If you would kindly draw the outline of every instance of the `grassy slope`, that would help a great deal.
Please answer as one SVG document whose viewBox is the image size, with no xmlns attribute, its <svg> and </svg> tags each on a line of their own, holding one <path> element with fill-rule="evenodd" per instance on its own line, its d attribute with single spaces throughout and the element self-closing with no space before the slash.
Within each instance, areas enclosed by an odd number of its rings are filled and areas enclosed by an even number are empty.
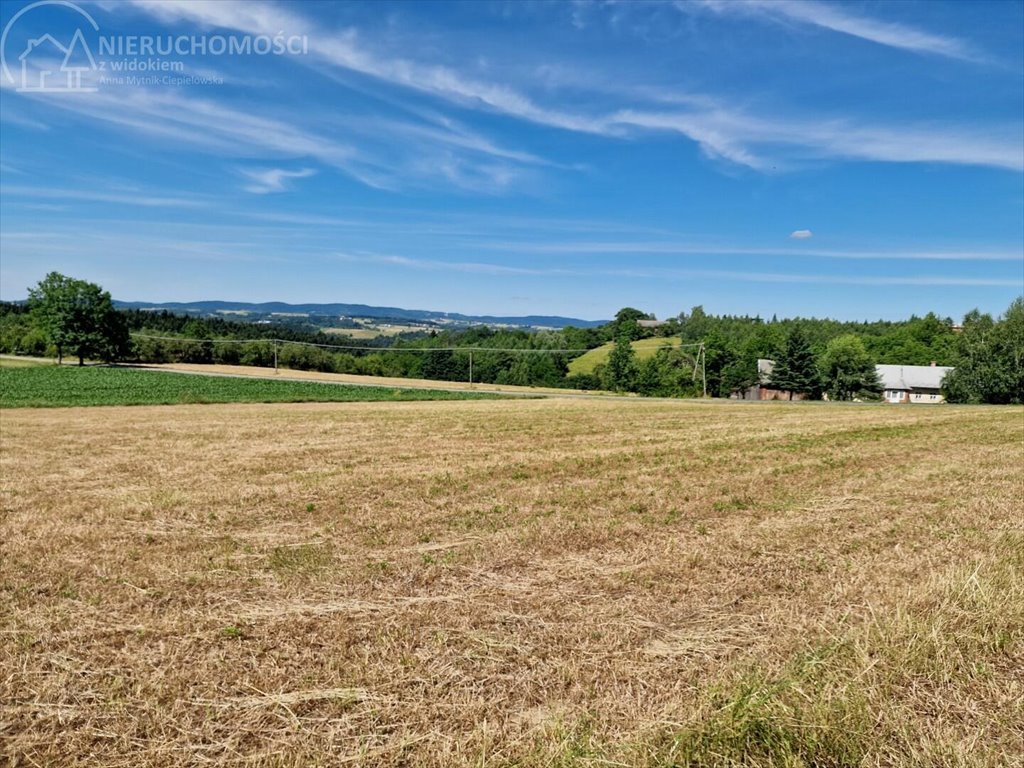
<svg viewBox="0 0 1024 768">
<path fill-rule="evenodd" d="M 606 344 L 591 350 L 570 362 L 568 366 L 569 374 L 579 374 L 592 373 L 597 366 L 606 362 L 615 344 L 610 342 Z M 665 338 L 655 337 L 631 342 L 637 360 L 643 360 L 653 357 L 659 349 L 667 347 L 679 347 L 682 341 L 676 337 Z"/>
<path fill-rule="evenodd" d="M 0 367 L 0 407 L 40 407 L 248 402 L 307 402 L 427 400 L 439 399 L 448 400 L 488 397 L 484 394 L 447 392 L 438 390 L 408 389 L 328 384 L 296 381 L 281 381 L 178 374 L 158 371 L 96 367 L 34 366 L 30 367 Z"/>
<path fill-rule="evenodd" d="M 85 410 L 18 410 L 3 412 L 0 586 L 0 751 L 20 765 L 184 766 L 204 762 L 238 765 L 571 766 L 1003 766 L 1019 764 L 1024 664 L 1023 414 L 1021 408 L 884 408 L 703 405 L 633 401 L 531 401 L 377 404 L 341 409 L 317 404 Z"/>
</svg>

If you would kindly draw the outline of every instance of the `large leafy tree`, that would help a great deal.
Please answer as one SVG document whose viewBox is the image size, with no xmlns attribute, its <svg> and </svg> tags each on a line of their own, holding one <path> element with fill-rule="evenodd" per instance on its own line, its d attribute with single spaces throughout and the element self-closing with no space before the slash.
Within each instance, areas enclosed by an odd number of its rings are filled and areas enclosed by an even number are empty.
<svg viewBox="0 0 1024 768">
<path fill-rule="evenodd" d="M 655 355 L 639 364 L 635 384 L 635 390 L 642 395 L 668 397 L 694 397 L 701 394 L 701 387 L 696 368 L 698 361 L 692 350 L 684 349 L 663 348 L 657 351 Z"/>
<path fill-rule="evenodd" d="M 638 323 L 639 320 L 648 319 L 648 315 L 642 311 L 631 307 L 625 307 L 616 314 L 615 319 L 608 328 L 614 340 L 626 335 L 630 341 L 640 339 L 644 334 Z"/>
<path fill-rule="evenodd" d="M 796 394 L 817 395 L 820 390 L 820 382 L 814 353 L 806 336 L 800 326 L 796 324 L 788 334 L 782 353 L 776 361 L 771 376 L 770 383 L 772 387 L 789 393 L 790 399 Z"/>
<path fill-rule="evenodd" d="M 851 400 L 857 396 L 876 395 L 882 391 L 882 384 L 876 368 L 860 338 L 852 333 L 834 338 L 828 342 L 822 358 L 822 381 L 831 400 Z"/>
<path fill-rule="evenodd" d="M 50 343 L 56 347 L 59 363 L 65 354 L 72 354 L 78 357 L 79 365 L 83 365 L 86 357 L 98 357 L 109 362 L 123 357 L 128 352 L 129 340 L 127 325 L 123 317 L 114 309 L 110 294 L 94 283 L 65 276 L 57 272 L 51 272 L 33 288 L 29 289 L 29 306 L 36 321 L 44 330 Z"/>
<path fill-rule="evenodd" d="M 999 320 L 995 322 L 990 315 L 973 310 L 964 317 L 962 331 L 957 340 L 957 360 L 955 369 L 946 376 L 943 385 L 944 396 L 951 402 L 1000 404 L 1024 402 L 1024 296 L 1015 300 Z"/>
<path fill-rule="evenodd" d="M 602 385 L 607 389 L 620 392 L 633 390 L 635 384 L 638 371 L 635 360 L 635 355 L 628 334 L 622 333 L 617 339 L 602 372 Z"/>
</svg>

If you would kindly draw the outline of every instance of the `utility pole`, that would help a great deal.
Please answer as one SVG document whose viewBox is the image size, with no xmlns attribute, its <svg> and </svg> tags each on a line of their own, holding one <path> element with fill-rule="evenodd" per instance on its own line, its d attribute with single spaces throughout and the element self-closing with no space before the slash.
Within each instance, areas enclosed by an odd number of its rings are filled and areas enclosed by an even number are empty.
<svg viewBox="0 0 1024 768">
<path fill-rule="evenodd" d="M 469 351 L 469 384 L 472 385 L 473 381 L 473 355 L 472 351 Z"/>
<path fill-rule="evenodd" d="M 706 351 L 704 343 L 702 341 L 700 349 L 703 385 L 703 397 L 707 398 L 708 394 L 707 390 L 706 371 Z"/>
<path fill-rule="evenodd" d="M 274 362 L 274 366 L 275 374 L 279 373 L 278 372 L 278 346 L 277 348 L 278 340 L 273 338 Z"/>
<path fill-rule="evenodd" d="M 692 380 L 696 382 L 697 370 L 699 364 L 702 378 L 702 393 L 704 398 L 708 397 L 706 373 L 706 348 L 704 342 L 697 342 L 690 344 L 682 344 L 681 347 L 687 347 L 692 348 L 694 345 L 698 347 L 697 357 L 694 361 L 694 366 L 692 376 Z"/>
</svg>

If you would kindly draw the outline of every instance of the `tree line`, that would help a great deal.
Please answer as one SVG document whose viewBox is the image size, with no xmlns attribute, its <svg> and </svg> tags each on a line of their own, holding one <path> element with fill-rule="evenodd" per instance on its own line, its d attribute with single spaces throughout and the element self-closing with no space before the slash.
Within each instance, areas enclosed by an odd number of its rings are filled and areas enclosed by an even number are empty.
<svg viewBox="0 0 1024 768">
<path fill-rule="evenodd" d="M 165 311 L 116 310 L 109 294 L 94 284 L 52 272 L 29 291 L 28 302 L 0 304 L 0 352 L 108 361 L 216 363 L 270 367 L 276 360 L 281 367 L 367 375 L 464 381 L 469 378 L 482 383 L 602 389 L 661 396 L 700 396 L 705 374 L 709 396 L 725 397 L 761 382 L 756 361 L 763 357 L 776 362 L 769 384 L 775 388 L 813 398 L 845 399 L 874 397 L 880 390 L 874 364 L 955 366 L 943 385 L 946 396 L 951 402 L 1024 403 L 1024 298 L 1017 298 L 999 318 L 973 310 L 959 324 L 931 313 L 903 321 L 856 322 L 802 318 L 784 319 L 706 314 L 699 305 L 654 327 L 653 316 L 634 308 L 622 308 L 611 322 L 596 328 L 534 331 L 485 327 L 408 333 L 366 340 L 320 330 L 299 322 L 263 325 L 222 318 L 197 318 Z M 569 363 L 582 352 L 612 343 L 608 359 L 589 374 L 570 374 Z M 631 342 L 650 337 L 679 338 L 682 347 L 661 349 L 648 359 L 638 360 Z M 698 348 L 684 345 L 703 343 L 703 360 L 698 360 Z M 330 349 L 329 344 L 362 349 Z"/>
</svg>

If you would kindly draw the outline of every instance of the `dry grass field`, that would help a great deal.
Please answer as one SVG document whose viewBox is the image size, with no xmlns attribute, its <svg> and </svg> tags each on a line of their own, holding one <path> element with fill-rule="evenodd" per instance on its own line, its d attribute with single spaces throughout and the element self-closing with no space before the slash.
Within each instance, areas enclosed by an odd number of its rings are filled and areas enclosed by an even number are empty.
<svg viewBox="0 0 1024 768">
<path fill-rule="evenodd" d="M 11 765 L 480 766 L 1021 766 L 1024 741 L 1024 413 L 1021 409 L 707 404 L 552 399 L 512 401 L 143 407 L 4 411 L 0 416 L 2 487 L 0 519 L 0 751 Z"/>
</svg>

